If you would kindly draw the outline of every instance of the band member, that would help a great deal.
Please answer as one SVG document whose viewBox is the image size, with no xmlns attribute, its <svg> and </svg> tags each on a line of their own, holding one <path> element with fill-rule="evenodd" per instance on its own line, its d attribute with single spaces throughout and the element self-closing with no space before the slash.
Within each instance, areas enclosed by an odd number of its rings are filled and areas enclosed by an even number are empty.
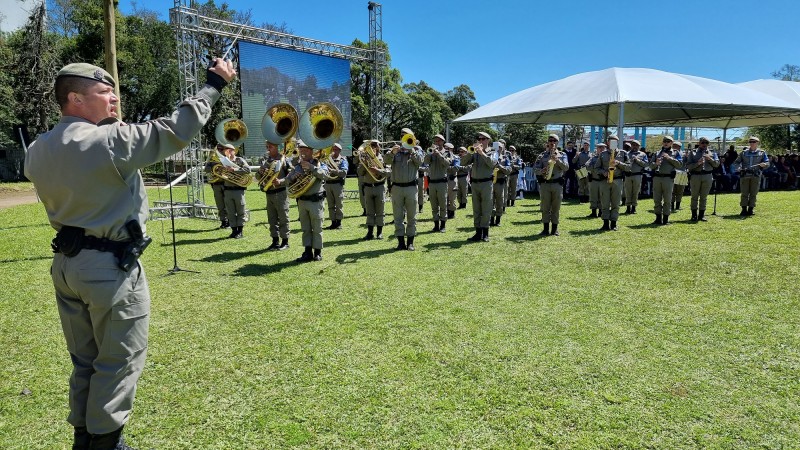
<svg viewBox="0 0 800 450">
<path fill-rule="evenodd" d="M 566 147 L 563 152 L 567 157 L 569 164 L 569 169 L 563 176 L 564 181 L 563 185 L 564 195 L 568 198 L 574 198 L 577 194 L 577 177 L 575 172 L 576 166 L 571 161 L 578 155 L 578 149 L 576 149 L 574 140 L 569 139 L 566 143 Z"/>
<path fill-rule="evenodd" d="M 246 188 L 225 179 L 224 184 L 224 195 L 226 211 L 230 222 L 232 231 L 229 238 L 239 239 L 243 238 L 243 229 L 245 218 L 245 211 L 246 207 L 245 194 Z M 224 148 L 224 156 L 238 167 L 224 166 L 224 170 L 235 174 L 245 175 L 250 173 L 250 169 L 247 162 L 244 158 L 237 156 L 238 151 L 233 145 L 227 144 L 223 146 Z"/>
<path fill-rule="evenodd" d="M 494 183 L 492 195 L 493 199 L 493 218 L 489 226 L 500 226 L 502 216 L 504 212 L 506 204 L 506 199 L 507 181 L 508 175 L 511 171 L 511 166 L 510 161 L 505 154 L 505 149 L 504 144 L 500 141 L 496 154 L 495 168 L 493 174 Z"/>
<path fill-rule="evenodd" d="M 509 159 L 511 171 L 508 175 L 508 180 L 506 192 L 506 206 L 515 206 L 515 202 L 517 195 L 517 189 L 520 171 L 523 169 L 524 165 L 522 159 L 517 155 L 516 147 L 512 145 L 509 148 Z"/>
<path fill-rule="evenodd" d="M 363 185 L 366 214 L 366 223 L 368 231 L 363 240 L 383 239 L 383 231 L 385 216 L 384 210 L 386 189 L 385 184 L 385 180 L 377 181 L 369 175 L 368 170 L 372 170 L 374 174 L 379 178 L 388 176 L 392 170 L 385 167 L 382 171 L 377 169 L 368 169 L 364 163 L 360 162 L 357 168 L 360 177 L 364 180 Z M 382 154 L 378 141 L 371 141 L 370 147 L 379 161 L 383 162 Z M 377 234 L 374 234 L 374 229 L 377 225 Z"/>
<path fill-rule="evenodd" d="M 583 142 L 582 147 L 578 153 L 572 158 L 571 164 L 578 169 L 585 168 L 591 156 L 589 152 L 589 142 Z M 590 177 L 588 175 L 577 180 L 579 202 L 583 203 L 589 201 L 589 187 Z"/>
<path fill-rule="evenodd" d="M 624 187 L 624 195 L 626 207 L 625 214 L 636 214 L 636 208 L 638 205 L 638 196 L 641 191 L 642 179 L 644 170 L 648 165 L 648 161 L 647 154 L 640 150 L 642 144 L 637 140 L 631 140 L 629 143 L 631 148 L 628 154 L 629 169 L 625 172 Z"/>
<path fill-rule="evenodd" d="M 142 124 L 118 123 L 114 78 L 102 68 L 84 63 L 69 64 L 56 73 L 54 91 L 62 118 L 53 128 L 39 136 L 27 151 L 23 173 L 34 185 L 52 227 L 58 232 L 53 242 L 54 255 L 47 272 L 54 285 L 56 303 L 72 368 L 69 380 L 69 423 L 74 427 L 72 449 L 128 449 L 122 437 L 123 428 L 130 417 L 139 378 L 145 366 L 148 343 L 148 329 L 151 298 L 142 261 L 136 260 L 150 241 L 144 233 L 148 210 L 147 193 L 139 170 L 181 151 L 206 123 L 221 92 L 236 74 L 232 62 L 217 58 L 206 74 L 206 84 L 193 96 L 186 98 L 170 116 L 154 119 Z M 10 416 L 4 399 L 3 417 Z M 60 428 L 43 422 L 38 427 Z M 3 434 L 7 436 L 6 419 L 3 419 Z M 20 436 L 17 441 L 31 441 Z"/>
<path fill-rule="evenodd" d="M 595 153 L 591 155 L 585 166 L 588 171 L 589 184 L 588 197 L 591 213 L 586 217 L 595 218 L 600 218 L 600 188 L 602 183 L 607 181 L 607 179 L 603 178 L 601 171 L 597 168 L 597 163 L 600 152 L 604 151 L 606 147 L 606 143 L 597 143 Z"/>
<path fill-rule="evenodd" d="M 475 228 L 475 234 L 468 239 L 472 241 L 489 241 L 489 228 L 492 212 L 492 183 L 495 164 L 490 155 L 490 134 L 483 132 L 478 132 L 477 141 L 473 146 L 474 153 L 466 153 L 462 158 L 462 165 L 471 166 L 470 174 L 472 190 L 472 198 L 473 220 Z"/>
<path fill-rule="evenodd" d="M 565 173 L 569 168 L 568 156 L 564 153 L 557 150 L 559 139 L 557 135 L 553 134 L 548 137 L 546 150 L 539 155 L 533 166 L 536 177 L 539 184 L 543 229 L 540 235 L 545 236 L 552 235 L 559 236 L 558 228 L 560 209 L 563 196 L 563 187 Z M 549 227 L 552 222 L 552 231 Z"/>
<path fill-rule="evenodd" d="M 619 138 L 615 135 L 610 135 L 607 140 L 607 147 L 599 154 L 595 164 L 603 179 L 599 185 L 601 216 L 603 220 L 603 225 L 601 230 L 609 230 L 616 231 L 624 179 L 624 172 L 630 168 L 627 162 L 627 152 L 617 150 Z"/>
<path fill-rule="evenodd" d="M 741 211 L 739 216 L 750 216 L 754 215 L 754 209 L 756 205 L 756 199 L 759 191 L 761 174 L 762 170 L 768 168 L 770 164 L 769 159 L 765 151 L 758 148 L 759 140 L 756 136 L 751 136 L 748 141 L 749 145 L 748 149 L 741 152 L 733 164 L 739 167 L 741 196 L 740 201 Z"/>
<path fill-rule="evenodd" d="M 342 147 L 338 142 L 332 146 L 330 159 L 332 163 L 327 164 L 329 176 L 325 183 L 325 190 L 329 212 L 329 218 L 332 224 L 326 228 L 332 230 L 341 229 L 341 222 L 343 218 L 343 213 L 344 185 L 349 168 L 347 159 L 341 155 Z"/>
<path fill-rule="evenodd" d="M 670 136 L 665 136 L 662 141 L 662 147 L 650 163 L 651 168 L 653 172 L 653 190 L 654 210 L 656 217 L 653 224 L 661 224 L 665 225 L 669 223 L 669 216 L 671 212 L 671 204 L 673 188 L 674 184 L 675 170 L 682 167 L 682 159 L 680 153 L 673 151 L 672 146 L 673 140 Z"/>
<path fill-rule="evenodd" d="M 212 175 L 209 175 L 209 183 L 211 186 L 217 210 L 221 223 L 219 228 L 222 229 L 228 228 L 230 225 L 225 206 L 224 191 L 224 180 L 223 180 Z M 205 166 L 204 173 L 211 174 L 213 167 L 220 163 L 216 161 L 208 161 Z M 216 151 L 222 154 L 224 151 L 224 146 L 221 144 L 217 144 Z"/>
<path fill-rule="evenodd" d="M 364 192 L 364 185 L 365 179 L 363 175 L 360 175 L 361 171 L 359 170 L 361 163 L 361 158 L 357 151 L 353 151 L 353 160 L 356 165 L 356 170 L 358 185 L 358 189 L 359 201 L 362 207 L 362 212 L 361 216 L 363 217 L 367 215 L 366 210 Z"/>
<path fill-rule="evenodd" d="M 260 185 L 261 190 L 265 192 L 266 200 L 266 209 L 272 243 L 266 250 L 277 250 L 281 251 L 289 248 L 289 200 L 285 186 L 276 187 L 270 183 L 269 185 Z M 267 152 L 260 160 L 259 175 L 263 176 L 270 168 L 277 169 L 277 178 L 285 178 L 293 169 L 288 159 L 280 152 L 278 144 L 266 141 Z"/>
<path fill-rule="evenodd" d="M 456 176 L 458 195 L 457 194 L 459 204 L 458 209 L 466 209 L 467 199 L 470 187 L 469 181 L 467 177 L 471 170 L 471 166 L 464 163 L 464 157 L 467 153 L 467 149 L 464 147 L 459 147 L 458 153 L 460 160 L 460 164 Z"/>
<path fill-rule="evenodd" d="M 449 143 L 445 143 L 444 146 L 446 155 L 452 159 L 447 171 L 447 219 L 451 219 L 455 218 L 457 190 L 457 176 L 460 165 L 460 157 L 455 153 L 453 144 Z"/>
<path fill-rule="evenodd" d="M 680 207 L 686 186 L 684 185 L 677 185 L 673 188 L 672 207 L 672 211 L 676 211 L 680 210 Z M 684 170 L 686 169 L 685 162 L 685 153 L 682 148 L 683 144 L 679 141 L 673 141 L 672 146 L 673 152 L 680 156 L 682 163 L 681 167 L 678 169 Z"/>
<path fill-rule="evenodd" d="M 715 152 L 708 150 L 709 140 L 705 137 L 699 138 L 699 148 L 694 151 L 689 153 L 686 159 L 686 166 L 690 172 L 690 180 L 691 201 L 690 206 L 692 215 L 691 221 L 706 221 L 705 214 L 707 198 L 712 186 L 714 169 L 720 166 L 720 161 L 718 156 Z"/>
<path fill-rule="evenodd" d="M 284 178 L 274 180 L 274 186 L 289 186 L 298 181 L 301 177 L 310 176 L 314 178 L 313 183 L 303 196 L 297 197 L 299 220 L 301 227 L 304 253 L 295 261 L 299 262 L 318 261 L 322 260 L 321 252 L 323 248 L 322 224 L 324 215 L 324 201 L 325 197 L 324 180 L 329 177 L 327 166 L 313 158 L 313 150 L 299 138 L 296 145 L 299 150 L 298 164 L 294 166 L 294 170 Z"/>
<path fill-rule="evenodd" d="M 444 137 L 438 134 L 433 138 L 434 144 L 428 153 L 424 156 L 423 165 L 428 166 L 428 171 L 429 177 L 428 182 L 429 198 L 431 205 L 434 227 L 432 231 L 437 232 L 445 232 L 447 213 L 447 172 L 452 162 L 452 157 L 443 151 Z"/>
<path fill-rule="evenodd" d="M 392 185 L 391 194 L 395 232 L 398 242 L 397 250 L 414 250 L 414 241 L 416 234 L 417 205 L 418 193 L 417 188 L 420 168 L 424 159 L 422 153 L 417 147 L 409 148 L 405 146 L 394 146 L 391 151 L 392 165 L 391 163 Z M 404 134 L 414 134 L 409 132 Z"/>
<path fill-rule="evenodd" d="M 426 175 L 428 168 L 424 163 L 418 170 L 417 187 L 417 192 L 418 212 L 422 213 L 425 200 L 425 187 Z M 421 154 L 423 154 L 421 147 L 417 146 L 413 149 Z"/>
</svg>

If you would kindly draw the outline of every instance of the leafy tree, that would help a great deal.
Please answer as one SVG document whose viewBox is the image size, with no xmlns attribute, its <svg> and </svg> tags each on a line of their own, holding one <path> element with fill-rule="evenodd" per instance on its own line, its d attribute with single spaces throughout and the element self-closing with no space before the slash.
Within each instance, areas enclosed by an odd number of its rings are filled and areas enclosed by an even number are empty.
<svg viewBox="0 0 800 450">
<path fill-rule="evenodd" d="M 13 124 L 18 121 L 14 112 L 16 104 L 12 85 L 13 77 L 11 71 L 0 71 L 0 124 L 4 124 L 0 127 L 0 148 L 4 148 L 12 146 L 17 139 L 13 134 Z M 0 32 L 0 60 L 7 61 L 11 61 L 13 57 L 13 49 L 9 46 L 8 39 L 9 34 Z"/>
<path fill-rule="evenodd" d="M 511 124 L 505 124 L 503 138 L 506 139 L 508 145 L 513 145 L 517 148 L 518 152 L 526 162 L 533 162 L 536 156 L 545 149 L 547 137 L 547 132 L 545 127 L 541 125 L 509 123 Z"/>
</svg>

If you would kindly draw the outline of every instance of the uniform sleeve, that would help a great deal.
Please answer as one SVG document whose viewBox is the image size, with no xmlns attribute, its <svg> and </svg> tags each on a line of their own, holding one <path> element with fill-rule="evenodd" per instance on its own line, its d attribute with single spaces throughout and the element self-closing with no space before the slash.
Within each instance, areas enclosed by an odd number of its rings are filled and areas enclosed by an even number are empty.
<svg viewBox="0 0 800 450">
<path fill-rule="evenodd" d="M 127 125 L 119 122 L 104 126 L 108 128 L 108 142 L 116 166 L 122 176 L 127 177 L 139 169 L 164 159 L 186 147 L 209 119 L 214 103 L 220 98 L 220 92 L 206 84 L 195 96 L 185 99 L 171 116 L 153 120 L 140 124 Z"/>
</svg>

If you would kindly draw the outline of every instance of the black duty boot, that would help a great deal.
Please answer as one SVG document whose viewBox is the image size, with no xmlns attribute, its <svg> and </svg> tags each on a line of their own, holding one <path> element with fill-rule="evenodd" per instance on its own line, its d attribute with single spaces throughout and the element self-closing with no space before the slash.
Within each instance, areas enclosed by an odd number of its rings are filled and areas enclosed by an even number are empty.
<svg viewBox="0 0 800 450">
<path fill-rule="evenodd" d="M 414 245 L 413 245 L 415 237 L 414 236 L 410 236 L 408 237 L 407 238 L 407 242 L 406 249 L 410 251 L 414 251 L 415 249 Z"/>
<path fill-rule="evenodd" d="M 446 230 L 446 220 L 442 220 L 441 223 L 439 231 L 440 233 L 444 233 Z"/>
<path fill-rule="evenodd" d="M 270 246 L 267 249 L 268 251 L 277 250 L 279 246 L 279 239 L 277 236 L 272 238 L 272 242 Z"/>
<path fill-rule="evenodd" d="M 681 203 L 680 201 L 676 201 L 674 210 L 677 211 L 677 210 L 681 210 Z"/>
<path fill-rule="evenodd" d="M 617 221 L 611 220 L 609 229 L 612 231 L 616 231 L 618 230 L 617 225 Z"/>
<path fill-rule="evenodd" d="M 748 216 L 753 216 L 754 214 L 754 209 L 753 207 L 749 207 L 747 213 Z"/>
<path fill-rule="evenodd" d="M 593 218 L 599 217 L 597 215 L 597 210 L 595 209 L 591 209 L 591 213 L 586 217 Z"/>
<path fill-rule="evenodd" d="M 600 231 L 606 231 L 610 230 L 609 224 L 609 220 L 605 219 L 603 221 L 603 225 L 600 229 Z"/>
<path fill-rule="evenodd" d="M 482 238 L 482 228 L 476 227 L 475 229 L 475 233 L 472 237 L 468 238 L 469 241 L 473 241 L 474 242 L 480 241 Z"/>
<path fill-rule="evenodd" d="M 419 209 L 418 213 L 419 212 L 421 213 L 423 210 L 423 205 L 419 205 Z"/>
<path fill-rule="evenodd" d="M 549 236 L 550 234 L 550 229 L 549 223 L 543 223 L 543 229 L 539 234 L 539 235 L 544 236 Z"/>
<path fill-rule="evenodd" d="M 288 249 L 289 247 L 289 245 L 288 238 L 284 239 L 282 239 L 281 242 L 280 246 L 276 249 L 279 251 L 282 251 Z"/>
<path fill-rule="evenodd" d="M 366 215 L 366 210 L 364 209 L 362 209 L 362 212 L 361 217 L 365 217 Z"/>
<path fill-rule="evenodd" d="M 312 247 L 308 245 L 305 249 L 305 250 L 301 256 L 294 261 L 298 262 L 308 262 L 313 260 Z"/>
<path fill-rule="evenodd" d="M 482 236 L 481 240 L 485 242 L 488 242 L 489 240 L 489 228 L 482 228 Z"/>
<path fill-rule="evenodd" d="M 86 427 L 74 427 L 74 437 L 73 441 L 72 450 L 89 450 L 92 436 L 87 431 Z"/>
<path fill-rule="evenodd" d="M 742 207 L 742 209 L 739 215 L 742 216 L 746 216 L 748 212 L 748 211 L 747 207 Z"/>
<path fill-rule="evenodd" d="M 455 217 L 455 210 L 448 210 L 447 218 L 450 219 L 456 218 Z"/>
<path fill-rule="evenodd" d="M 460 203 L 458 207 L 458 209 L 464 209 L 466 208 L 466 204 L 464 203 Z"/>
<path fill-rule="evenodd" d="M 314 249 L 313 252 L 313 260 L 316 261 L 320 261 L 322 260 L 321 249 Z"/>
<path fill-rule="evenodd" d="M 376 239 L 383 239 L 383 235 L 382 230 L 383 230 L 383 226 L 377 226 L 377 230 Z"/>
<path fill-rule="evenodd" d="M 106 434 L 97 434 L 91 435 L 91 441 L 88 447 L 89 450 L 134 450 L 134 449 L 126 445 L 122 436 L 123 426 L 117 430 Z"/>
<path fill-rule="evenodd" d="M 230 225 L 228 220 L 227 218 L 225 219 L 221 219 L 221 223 L 219 228 L 222 229 L 228 228 Z"/>
<path fill-rule="evenodd" d="M 237 233 L 237 227 L 231 227 L 231 232 L 228 237 L 229 238 L 235 238 L 235 237 Z"/>
<path fill-rule="evenodd" d="M 440 228 L 439 221 L 434 221 L 434 229 L 433 227 L 432 232 L 436 232 L 440 231 Z"/>
<path fill-rule="evenodd" d="M 698 220 L 700 221 L 707 222 L 707 220 L 705 217 L 705 210 L 699 210 Z"/>
<path fill-rule="evenodd" d="M 662 223 L 662 215 L 658 214 L 656 214 L 656 218 L 655 219 L 652 223 L 654 225 L 661 225 Z"/>
<path fill-rule="evenodd" d="M 511 204 L 510 206 L 514 207 L 515 205 L 515 200 L 517 199 L 513 199 L 511 200 Z"/>
<path fill-rule="evenodd" d="M 340 220 L 336 220 L 332 229 L 337 230 L 342 229 L 342 221 Z"/>
<path fill-rule="evenodd" d="M 662 220 L 662 225 L 666 225 L 669 224 L 669 215 L 663 215 Z"/>
<path fill-rule="evenodd" d="M 551 230 L 550 235 L 554 236 L 558 236 L 560 235 L 558 231 L 558 224 L 554 223 L 553 222 Z"/>
<path fill-rule="evenodd" d="M 631 207 L 631 212 L 632 214 L 636 214 L 637 213 L 635 204 L 634 206 Z"/>
<path fill-rule="evenodd" d="M 691 219 L 690 219 L 692 222 L 696 222 L 698 219 L 698 215 L 697 210 L 693 209 L 691 211 Z"/>
<path fill-rule="evenodd" d="M 496 216 L 491 216 L 490 219 L 490 227 L 491 227 L 495 226 L 495 222 Z"/>
<path fill-rule="evenodd" d="M 503 216 L 496 216 L 495 222 L 495 226 L 500 226 L 501 224 L 501 217 Z"/>
<path fill-rule="evenodd" d="M 364 240 L 373 240 L 374 238 L 373 229 L 374 231 L 374 226 L 368 226 L 368 231 L 366 235 L 363 239 Z"/>
<path fill-rule="evenodd" d="M 398 244 L 396 248 L 396 250 L 406 250 L 405 236 L 397 236 Z"/>
<path fill-rule="evenodd" d="M 243 226 L 238 226 L 240 227 L 236 227 L 236 234 L 234 237 L 234 239 L 239 239 L 243 238 Z"/>
<path fill-rule="evenodd" d="M 627 206 L 626 207 L 625 214 L 631 214 L 631 206 L 629 205 Z"/>
</svg>

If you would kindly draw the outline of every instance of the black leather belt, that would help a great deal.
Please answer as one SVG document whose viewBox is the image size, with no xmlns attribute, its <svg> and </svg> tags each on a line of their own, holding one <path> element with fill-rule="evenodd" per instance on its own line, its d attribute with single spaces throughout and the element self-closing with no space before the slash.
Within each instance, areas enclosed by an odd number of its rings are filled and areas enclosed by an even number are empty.
<svg viewBox="0 0 800 450">
<path fill-rule="evenodd" d="M 380 186 L 384 185 L 384 181 L 380 181 L 382 182 L 370 183 L 363 183 L 363 186 L 368 187 L 373 187 Z"/>
<path fill-rule="evenodd" d="M 540 184 L 556 183 L 561 184 L 563 180 L 564 179 L 560 177 L 558 178 L 547 180 L 542 179 L 538 180 Z"/>
<path fill-rule="evenodd" d="M 456 179 L 456 176 L 455 175 L 451 175 L 446 178 L 450 181 L 452 181 Z"/>
<path fill-rule="evenodd" d="M 446 182 L 447 180 L 446 176 L 445 178 L 437 179 L 429 179 L 429 184 L 442 183 Z"/>
<path fill-rule="evenodd" d="M 333 180 L 325 181 L 329 184 L 344 184 L 344 180 L 342 179 L 335 179 L 337 180 Z"/>
<path fill-rule="evenodd" d="M 702 170 L 698 172 L 690 172 L 690 175 L 704 175 L 711 174 L 714 172 L 712 171 L 708 171 Z"/>
<path fill-rule="evenodd" d="M 662 178 L 669 178 L 674 179 L 675 177 L 675 172 L 673 172 L 669 174 L 665 174 L 655 173 L 654 172 L 653 177 Z"/>
<path fill-rule="evenodd" d="M 500 184 L 505 182 L 506 180 L 506 178 L 498 178 L 495 182 L 495 184 Z"/>
<path fill-rule="evenodd" d="M 470 181 L 473 183 L 479 183 L 491 181 L 493 180 L 493 177 L 490 177 L 486 178 L 474 178 Z"/>
<path fill-rule="evenodd" d="M 225 185 L 224 190 L 237 191 L 243 191 L 247 189 L 245 187 L 235 186 L 226 186 Z"/>
<path fill-rule="evenodd" d="M 464 178 L 468 175 L 466 173 L 464 174 L 460 174 L 455 177 L 459 178 Z"/>
<path fill-rule="evenodd" d="M 268 194 L 273 194 L 282 192 L 286 190 L 286 189 L 285 185 L 284 187 L 275 188 L 264 191 Z"/>
<path fill-rule="evenodd" d="M 418 183 L 415 179 L 415 181 L 408 182 L 402 183 L 404 182 L 394 182 L 392 186 L 405 187 L 417 186 Z"/>
<path fill-rule="evenodd" d="M 316 194 L 315 194 L 303 196 L 298 197 L 297 200 L 301 200 L 313 202 L 318 202 L 322 200 L 326 197 L 324 193 L 318 193 Z"/>
</svg>

